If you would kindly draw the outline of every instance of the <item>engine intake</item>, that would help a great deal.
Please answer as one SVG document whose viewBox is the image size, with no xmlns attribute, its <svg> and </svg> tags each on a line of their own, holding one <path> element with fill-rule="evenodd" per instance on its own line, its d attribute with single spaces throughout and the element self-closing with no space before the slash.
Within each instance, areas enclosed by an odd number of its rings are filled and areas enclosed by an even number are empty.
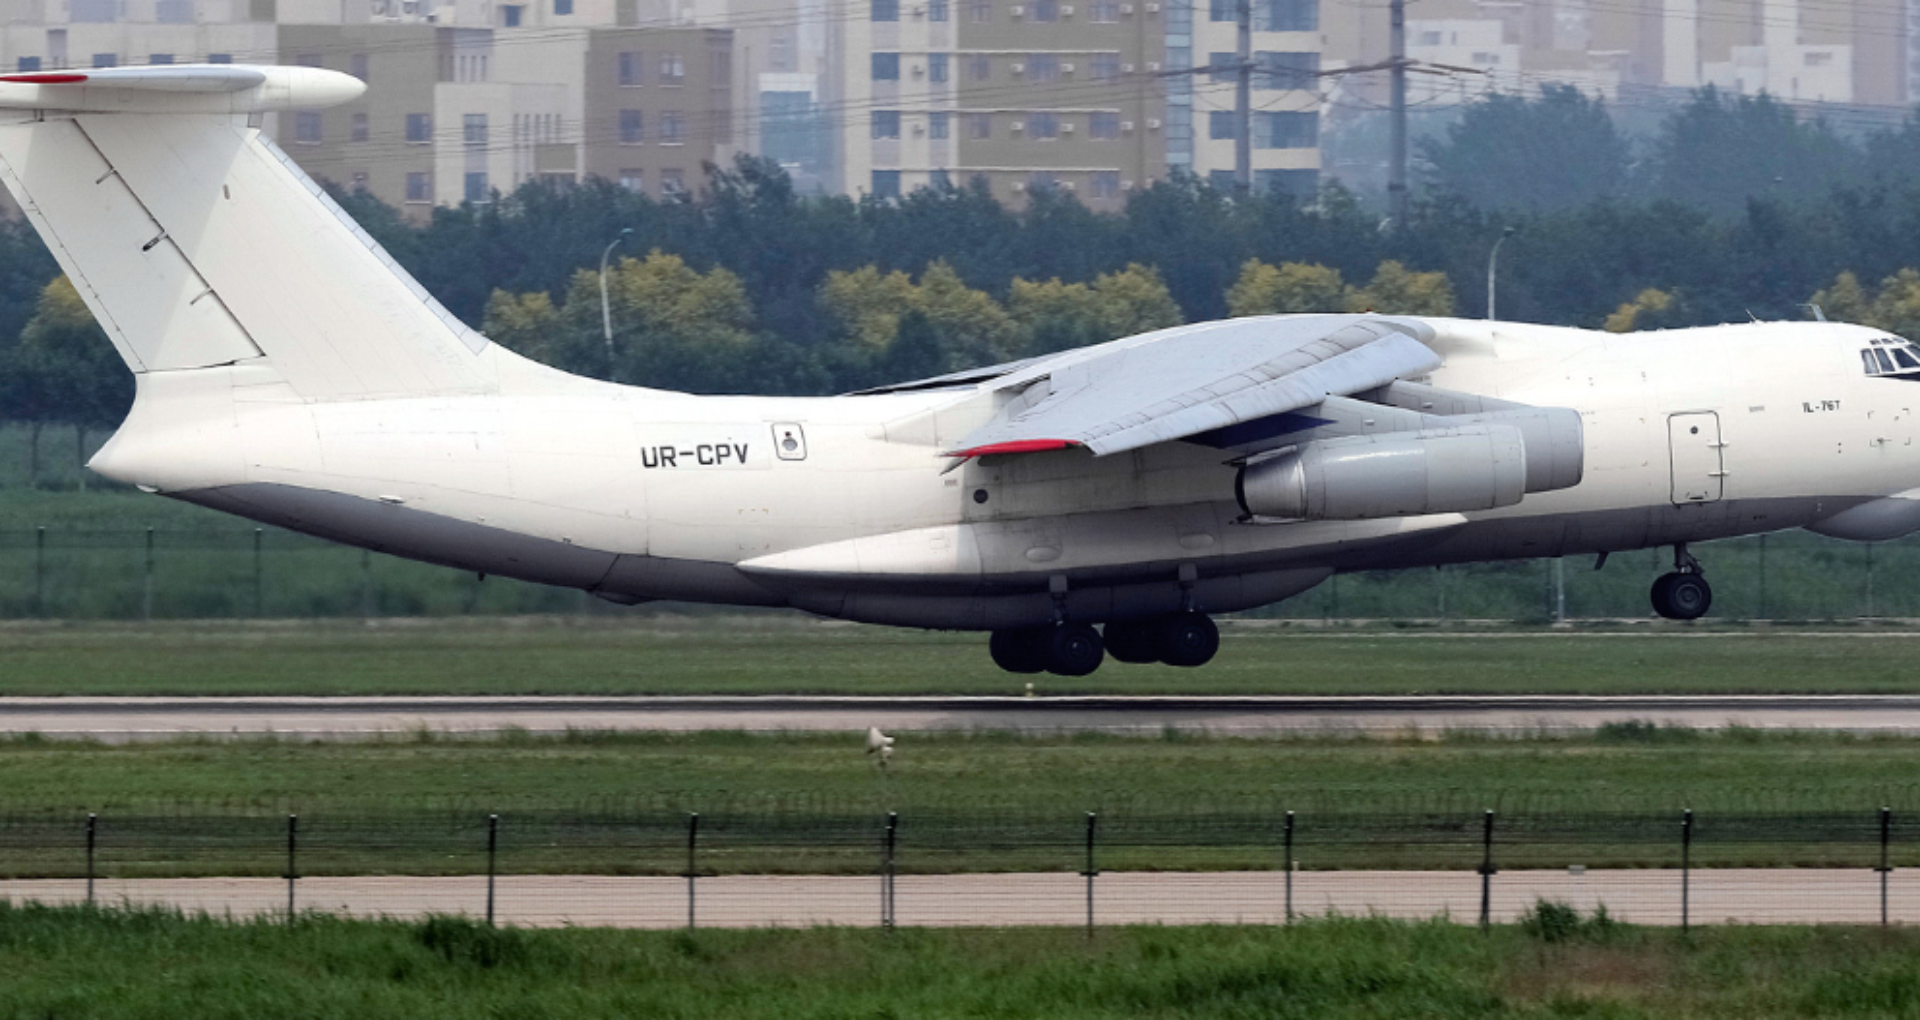
<svg viewBox="0 0 1920 1020">
<path fill-rule="evenodd" d="M 1287 453 L 1243 467 L 1236 480 L 1236 496 L 1244 512 L 1258 516 L 1319 520 L 1348 520 L 1494 509 L 1518 503 L 1529 489 L 1528 448 L 1522 430 L 1514 424 L 1482 424 L 1315 441 Z"/>
</svg>

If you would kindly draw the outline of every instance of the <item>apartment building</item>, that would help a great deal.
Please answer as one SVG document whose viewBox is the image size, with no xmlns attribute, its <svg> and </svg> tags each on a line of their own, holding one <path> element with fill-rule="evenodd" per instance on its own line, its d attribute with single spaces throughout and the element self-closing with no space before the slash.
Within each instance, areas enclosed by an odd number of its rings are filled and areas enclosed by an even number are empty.
<svg viewBox="0 0 1920 1020">
<path fill-rule="evenodd" d="M 1252 184 L 1257 191 L 1280 190 L 1309 197 L 1317 192 L 1320 166 L 1319 142 L 1321 49 L 1319 0 L 1251 0 L 1253 77 L 1250 121 Z M 1167 33 L 1167 64 L 1170 70 L 1192 69 L 1194 73 L 1168 78 L 1168 164 L 1228 187 L 1234 184 L 1238 122 L 1236 105 L 1238 10 L 1237 0 L 1178 0 L 1170 6 Z"/>
<path fill-rule="evenodd" d="M 866 17 L 843 22 L 829 56 L 838 85 L 834 101 L 842 191 L 886 198 L 942 180 L 958 184 L 982 177 L 999 199 L 1019 206 L 1036 187 L 1068 189 L 1094 208 L 1117 207 L 1126 191 L 1166 172 L 1165 14 L 1161 2 L 1116 0 L 867 0 Z"/>
</svg>

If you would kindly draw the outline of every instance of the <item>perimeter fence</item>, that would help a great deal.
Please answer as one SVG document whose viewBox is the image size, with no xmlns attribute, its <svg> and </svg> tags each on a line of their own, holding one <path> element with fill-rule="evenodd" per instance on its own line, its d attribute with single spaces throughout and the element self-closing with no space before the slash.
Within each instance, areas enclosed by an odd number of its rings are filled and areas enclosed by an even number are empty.
<svg viewBox="0 0 1920 1020">
<path fill-rule="evenodd" d="M 184 529 L 164 528 L 78 530 L 42 527 L 0 531 L 0 619 L 195 619 L 404 617 L 506 614 L 631 614 L 581 592 L 428 566 L 273 528 Z M 1648 585 L 1671 566 L 1671 551 L 1655 549 L 1611 556 L 1609 566 L 1597 572 L 1590 557 L 1515 561 L 1342 575 L 1300 596 L 1250 615 L 1294 619 L 1549 620 L 1649 617 Z M 1920 618 L 1920 539 L 1859 545 L 1799 532 L 1694 545 L 1714 586 L 1716 619 L 1829 620 L 1885 617 Z"/>
<path fill-rule="evenodd" d="M 360 916 L 472 915 L 493 923 L 667 926 L 1108 924 L 1113 923 L 1277 923 L 1329 913 L 1451 918 L 1483 924 L 1513 919 L 1543 898 L 1635 923 L 1785 922 L 1920 923 L 1920 815 L 1883 809 L 1824 813 L 1281 813 L 986 815 L 976 813 L 718 814 L 523 810 L 511 814 L 431 811 L 351 816 L 19 813 L 0 815 L 0 896 L 17 901 L 161 904 L 238 915 L 318 911 Z"/>
</svg>

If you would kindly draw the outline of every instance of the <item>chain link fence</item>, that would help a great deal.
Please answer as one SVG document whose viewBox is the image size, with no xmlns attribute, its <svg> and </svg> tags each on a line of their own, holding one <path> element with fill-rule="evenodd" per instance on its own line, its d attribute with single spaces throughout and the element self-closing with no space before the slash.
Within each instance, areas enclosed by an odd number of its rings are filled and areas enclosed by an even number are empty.
<svg viewBox="0 0 1920 1020">
<path fill-rule="evenodd" d="M 1544 898 L 1640 924 L 1809 922 L 1920 923 L 1920 855 L 1920 815 L 1884 809 L 1824 813 L 1278 813 L 1159 815 L 1072 813 L 1036 816 L 929 813 L 759 814 L 420 811 L 374 816 L 18 813 L 0 816 L 0 895 L 15 901 L 164 904 L 238 916 L 315 911 L 361 916 L 464 914 L 499 923 L 641 926 L 972 925 L 1163 923 L 1278 923 L 1327 913 L 1450 918 L 1480 925 L 1512 920 Z"/>
<path fill-rule="evenodd" d="M 353 549 L 279 529 L 242 527 L 224 530 L 142 529 L 81 530 L 42 527 L 0 531 L 0 618 L 113 619 L 294 618 L 613 613 L 626 611 L 579 592 L 460 572 Z M 1553 620 L 1644 618 L 1651 615 L 1647 592 L 1653 578 L 1672 568 L 1670 550 L 1653 549 L 1611 555 L 1604 569 L 1594 570 L 1595 559 L 1529 560 L 1342 575 L 1296 598 L 1249 615 L 1290 619 Z M 1920 540 L 1859 544 L 1792 532 L 1694 545 L 1714 589 L 1715 619 L 1822 620 L 1920 616 Z"/>
</svg>

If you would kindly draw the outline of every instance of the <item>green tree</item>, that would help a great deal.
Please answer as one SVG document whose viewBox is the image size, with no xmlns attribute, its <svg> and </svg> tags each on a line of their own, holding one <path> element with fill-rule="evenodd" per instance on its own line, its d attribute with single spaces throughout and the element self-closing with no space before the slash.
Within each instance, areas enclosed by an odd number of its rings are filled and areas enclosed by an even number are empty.
<svg viewBox="0 0 1920 1020">
<path fill-rule="evenodd" d="M 882 272 L 871 265 L 851 272 L 831 272 L 821 289 L 820 301 L 839 325 L 851 348 L 849 361 L 861 384 L 899 379 L 878 374 L 906 361 L 889 356 L 909 315 L 917 315 L 925 327 L 916 322 L 913 343 L 918 349 L 930 344 L 939 352 L 936 359 L 917 349 L 910 360 L 915 364 L 934 363 L 937 374 L 1018 357 L 1025 335 L 1017 322 L 986 292 L 968 287 L 953 268 L 939 260 L 927 266 L 916 283 L 901 272 Z"/>
<path fill-rule="evenodd" d="M 1627 142 L 1616 128 L 1602 100 L 1589 97 L 1572 85 L 1545 85 L 1536 98 L 1497 93 L 1467 106 L 1459 120 L 1449 127 L 1445 140 L 1426 139 L 1420 148 L 1429 166 L 1428 183 L 1435 190 L 1455 194 L 1480 209 L 1543 211 L 1573 208 L 1609 196 L 1626 193 L 1631 153 Z"/>
<path fill-rule="evenodd" d="M 1276 267 L 1257 260 L 1248 260 L 1243 266 L 1239 277 L 1227 293 L 1228 314 L 1237 316 L 1344 311 L 1349 301 L 1350 291 L 1339 271 L 1322 265 L 1288 262 Z"/>
<path fill-rule="evenodd" d="M 1671 292 L 1655 288 L 1647 288 L 1638 293 L 1632 301 L 1623 304 L 1605 320 L 1604 327 L 1609 332 L 1624 333 L 1645 330 L 1670 328 L 1684 322 L 1684 308 L 1681 301 Z"/>
<path fill-rule="evenodd" d="M 19 342 L 0 367 L 0 416 L 28 423 L 30 431 L 30 479 L 38 480 L 40 435 L 47 424 L 64 424 L 74 427 L 76 456 L 84 463 L 90 430 L 112 427 L 124 417 L 132 402 L 132 376 L 71 282 L 63 275 L 44 286 L 34 314 L 21 331 Z"/>
<path fill-rule="evenodd" d="M 1178 306 L 1155 270 L 1133 263 L 1120 272 L 1098 275 L 1093 284 L 1065 283 L 1057 278 L 1039 282 L 1015 278 L 1011 286 L 1007 311 L 1025 333 L 1024 353 L 1038 354 L 1088 345 L 1178 325 L 1183 321 Z"/>
<path fill-rule="evenodd" d="M 1347 301 L 1351 311 L 1370 311 L 1385 314 L 1447 316 L 1454 314 L 1455 306 L 1450 284 L 1445 274 L 1440 272 L 1416 272 L 1409 270 L 1397 260 L 1389 260 L 1380 264 L 1372 281 L 1365 287 L 1352 292 Z"/>
<path fill-rule="evenodd" d="M 1782 200 L 1798 196 L 1819 197 L 1857 178 L 1861 153 L 1841 139 L 1822 121 L 1801 122 L 1792 109 L 1768 95 L 1728 97 L 1711 87 L 1697 91 L 1689 104 L 1668 118 L 1653 145 L 1650 186 L 1652 194 L 1722 214 L 1740 211 L 1752 199 Z"/>
<path fill-rule="evenodd" d="M 1885 330 L 1904 337 L 1920 337 L 1920 269 L 1903 268 L 1881 281 L 1877 291 L 1868 292 L 1851 272 L 1842 272 L 1831 287 L 1815 293 L 1812 300 L 1830 319 L 1855 323 Z"/>
</svg>

